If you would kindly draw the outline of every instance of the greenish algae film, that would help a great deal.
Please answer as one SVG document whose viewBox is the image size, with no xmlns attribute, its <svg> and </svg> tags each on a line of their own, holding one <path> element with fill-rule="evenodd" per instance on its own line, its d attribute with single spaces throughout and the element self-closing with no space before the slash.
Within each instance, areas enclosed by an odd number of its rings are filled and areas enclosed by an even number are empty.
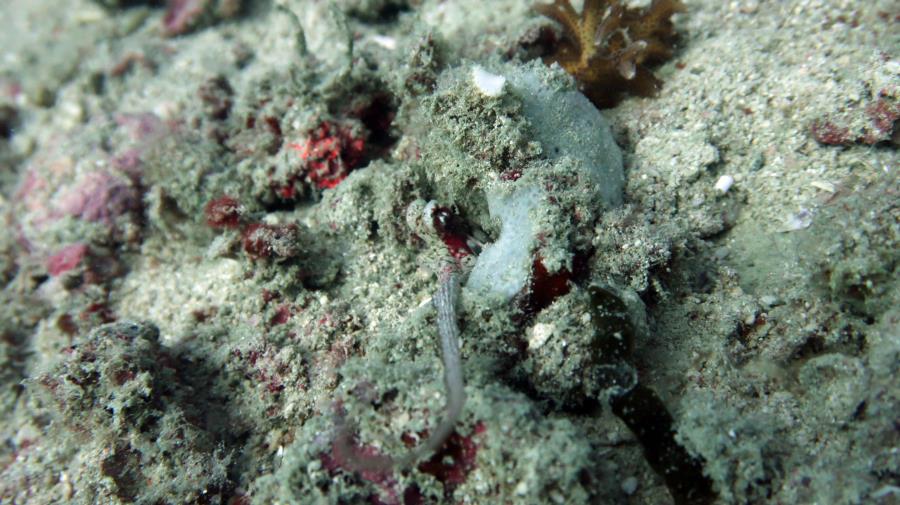
<svg viewBox="0 0 900 505">
<path fill-rule="evenodd" d="M 783 2 L 690 0 L 672 17 L 677 38 L 672 58 L 651 68 L 663 85 L 654 97 L 631 96 L 600 112 L 580 97 L 579 83 L 549 60 L 565 33 L 525 0 L 13 1 L 0 5 L 0 281 L 0 503 L 285 504 L 892 503 L 900 499 L 900 387 L 900 319 L 897 121 L 900 116 L 900 40 L 892 1 L 791 0 Z M 447 393 L 433 296 L 448 268 L 462 276 L 461 297 L 454 311 L 459 328 L 466 401 L 453 432 L 438 450 L 409 465 L 397 464 L 443 420 Z"/>
</svg>

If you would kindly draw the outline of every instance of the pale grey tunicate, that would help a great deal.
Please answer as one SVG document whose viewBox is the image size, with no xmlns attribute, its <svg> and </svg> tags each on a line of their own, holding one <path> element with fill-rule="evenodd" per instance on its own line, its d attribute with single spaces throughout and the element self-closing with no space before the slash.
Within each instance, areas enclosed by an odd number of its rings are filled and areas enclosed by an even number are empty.
<svg viewBox="0 0 900 505">
<path fill-rule="evenodd" d="M 585 190 L 597 192 L 603 205 L 608 208 L 621 205 L 624 180 L 621 149 L 615 143 L 608 123 L 584 95 L 568 86 L 566 81 L 538 62 L 524 66 L 506 67 L 502 73 L 508 80 L 507 88 L 521 100 L 524 114 L 531 124 L 535 140 L 540 141 L 545 159 L 555 162 L 568 158 L 567 162 L 573 162 L 588 174 L 593 186 Z M 497 240 L 484 248 L 470 274 L 466 287 L 473 292 L 502 303 L 509 300 L 526 288 L 534 261 L 533 256 L 537 243 L 533 217 L 546 202 L 545 191 L 540 187 L 521 184 L 505 192 L 499 189 L 487 194 L 488 209 L 492 218 L 500 221 L 501 229 Z"/>
</svg>

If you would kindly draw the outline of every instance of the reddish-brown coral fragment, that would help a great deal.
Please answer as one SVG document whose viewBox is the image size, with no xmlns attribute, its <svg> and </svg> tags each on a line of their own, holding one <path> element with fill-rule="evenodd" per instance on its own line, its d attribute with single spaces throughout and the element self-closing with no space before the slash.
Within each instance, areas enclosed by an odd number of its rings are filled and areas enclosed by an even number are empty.
<svg viewBox="0 0 900 505">
<path fill-rule="evenodd" d="M 841 119 L 825 118 L 815 119 L 810 126 L 810 132 L 813 138 L 822 145 L 839 146 L 849 146 L 855 144 L 874 145 L 886 142 L 892 142 L 896 144 L 900 131 L 895 126 L 900 119 L 900 104 L 895 95 L 887 90 L 883 90 L 868 103 L 861 112 L 858 108 L 842 115 Z"/>
<path fill-rule="evenodd" d="M 356 473 L 364 480 L 372 483 L 382 490 L 386 502 L 377 495 L 372 495 L 370 499 L 372 503 L 399 504 L 394 475 L 394 462 L 391 457 L 383 454 L 374 446 L 361 444 L 345 426 L 341 425 L 332 443 L 331 452 L 320 454 L 320 459 L 325 469 L 333 475 L 341 471 Z"/>
<path fill-rule="evenodd" d="M 205 205 L 204 212 L 207 225 L 213 228 L 236 228 L 239 226 L 242 213 L 242 208 L 239 202 L 234 198 L 227 196 L 222 197 L 211 200 Z"/>
<path fill-rule="evenodd" d="M 662 84 L 645 65 L 662 62 L 671 57 L 675 34 L 671 19 L 673 13 L 685 11 L 684 5 L 678 0 L 654 0 L 647 9 L 626 8 L 619 0 L 585 0 L 582 12 L 578 14 L 568 0 L 556 0 L 551 4 L 541 4 L 534 6 L 537 11 L 561 24 L 563 28 L 562 39 L 553 53 L 545 59 L 549 63 L 556 62 L 579 81 L 582 91 L 599 108 L 612 107 L 626 92 L 642 96 L 653 96 Z"/>
<path fill-rule="evenodd" d="M 430 458 L 419 465 L 418 469 L 424 473 L 430 474 L 450 489 L 457 487 L 465 482 L 469 474 L 474 468 L 478 450 L 480 444 L 476 441 L 476 437 L 481 436 L 486 432 L 486 427 L 483 422 L 478 422 L 475 426 L 472 434 L 464 437 L 455 431 L 450 435 L 440 450 Z"/>
<path fill-rule="evenodd" d="M 866 115 L 870 120 L 877 134 L 875 138 L 889 138 L 894 131 L 895 124 L 900 118 L 900 103 L 895 99 L 888 98 L 885 96 L 879 96 L 877 100 L 866 108 Z"/>
<path fill-rule="evenodd" d="M 432 216 L 433 226 L 444 243 L 452 257 L 458 261 L 474 253 L 468 243 L 467 239 L 469 235 L 467 228 L 461 218 L 453 214 L 448 208 L 442 207 L 435 207 Z"/>
<path fill-rule="evenodd" d="M 270 321 L 270 325 L 279 325 L 287 323 L 290 319 L 294 312 L 292 306 L 289 304 L 281 304 L 276 310 Z"/>
<path fill-rule="evenodd" d="M 838 126 L 831 121 L 825 120 L 815 120 L 810 127 L 810 131 L 817 142 L 826 145 L 848 145 L 852 143 L 852 139 L 848 128 Z"/>
<path fill-rule="evenodd" d="M 286 259 L 297 255 L 299 234 L 297 226 L 291 224 L 277 225 L 254 223 L 244 228 L 242 234 L 242 246 L 245 252 L 253 259 L 271 258 L 276 259 Z"/>
<path fill-rule="evenodd" d="M 534 261 L 532 267 L 532 275 L 530 283 L 529 297 L 525 300 L 526 312 L 534 314 L 547 307 L 554 301 L 561 296 L 569 292 L 571 288 L 570 281 L 573 275 L 568 270 L 563 269 L 551 274 L 547 269 L 543 262 L 542 258 L 538 257 Z"/>
</svg>

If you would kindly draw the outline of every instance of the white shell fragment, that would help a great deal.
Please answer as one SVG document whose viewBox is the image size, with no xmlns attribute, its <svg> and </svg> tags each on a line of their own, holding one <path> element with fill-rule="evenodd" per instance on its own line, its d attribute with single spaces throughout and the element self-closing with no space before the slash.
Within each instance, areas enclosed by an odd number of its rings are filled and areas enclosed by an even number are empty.
<svg viewBox="0 0 900 505">
<path fill-rule="evenodd" d="M 723 175 L 719 177 L 714 186 L 716 190 L 724 194 L 728 192 L 732 186 L 735 181 L 733 176 L 729 175 Z"/>
<path fill-rule="evenodd" d="M 836 189 L 833 183 L 825 181 L 813 181 L 809 183 L 813 187 L 826 192 L 831 193 L 835 193 Z"/>
<path fill-rule="evenodd" d="M 542 323 L 537 323 L 531 330 L 531 334 L 528 340 L 528 346 L 529 350 L 534 350 L 542 347 L 553 333 L 555 325 Z"/>
<path fill-rule="evenodd" d="M 394 37 L 376 34 L 375 34 L 370 37 L 371 41 L 389 50 L 394 50 L 397 46 L 397 41 Z"/>
<path fill-rule="evenodd" d="M 479 66 L 474 66 L 472 69 L 472 77 L 475 85 L 482 94 L 491 97 L 499 96 L 502 92 L 507 79 L 503 76 L 490 73 Z"/>
<path fill-rule="evenodd" d="M 787 216 L 785 220 L 786 228 L 784 231 L 789 232 L 802 230 L 808 228 L 812 223 L 813 214 L 806 208 L 801 208 L 797 213 Z"/>
</svg>

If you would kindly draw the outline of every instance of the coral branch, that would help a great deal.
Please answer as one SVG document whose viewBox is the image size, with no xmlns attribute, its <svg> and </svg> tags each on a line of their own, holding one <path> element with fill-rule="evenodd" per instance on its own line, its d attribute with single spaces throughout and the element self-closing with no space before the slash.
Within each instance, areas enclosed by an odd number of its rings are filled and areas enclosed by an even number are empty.
<svg viewBox="0 0 900 505">
<path fill-rule="evenodd" d="M 551 55 L 544 59 L 547 63 L 556 62 L 579 81 L 583 92 L 599 108 L 612 107 L 625 92 L 643 96 L 653 96 L 662 83 L 643 65 L 661 62 L 671 57 L 675 33 L 670 17 L 675 13 L 685 11 L 684 5 L 678 0 L 655 0 L 645 9 L 628 8 L 619 0 L 586 0 L 579 15 L 568 0 L 554 0 L 553 4 L 537 4 L 534 9 L 563 26 L 562 37 Z"/>
</svg>

